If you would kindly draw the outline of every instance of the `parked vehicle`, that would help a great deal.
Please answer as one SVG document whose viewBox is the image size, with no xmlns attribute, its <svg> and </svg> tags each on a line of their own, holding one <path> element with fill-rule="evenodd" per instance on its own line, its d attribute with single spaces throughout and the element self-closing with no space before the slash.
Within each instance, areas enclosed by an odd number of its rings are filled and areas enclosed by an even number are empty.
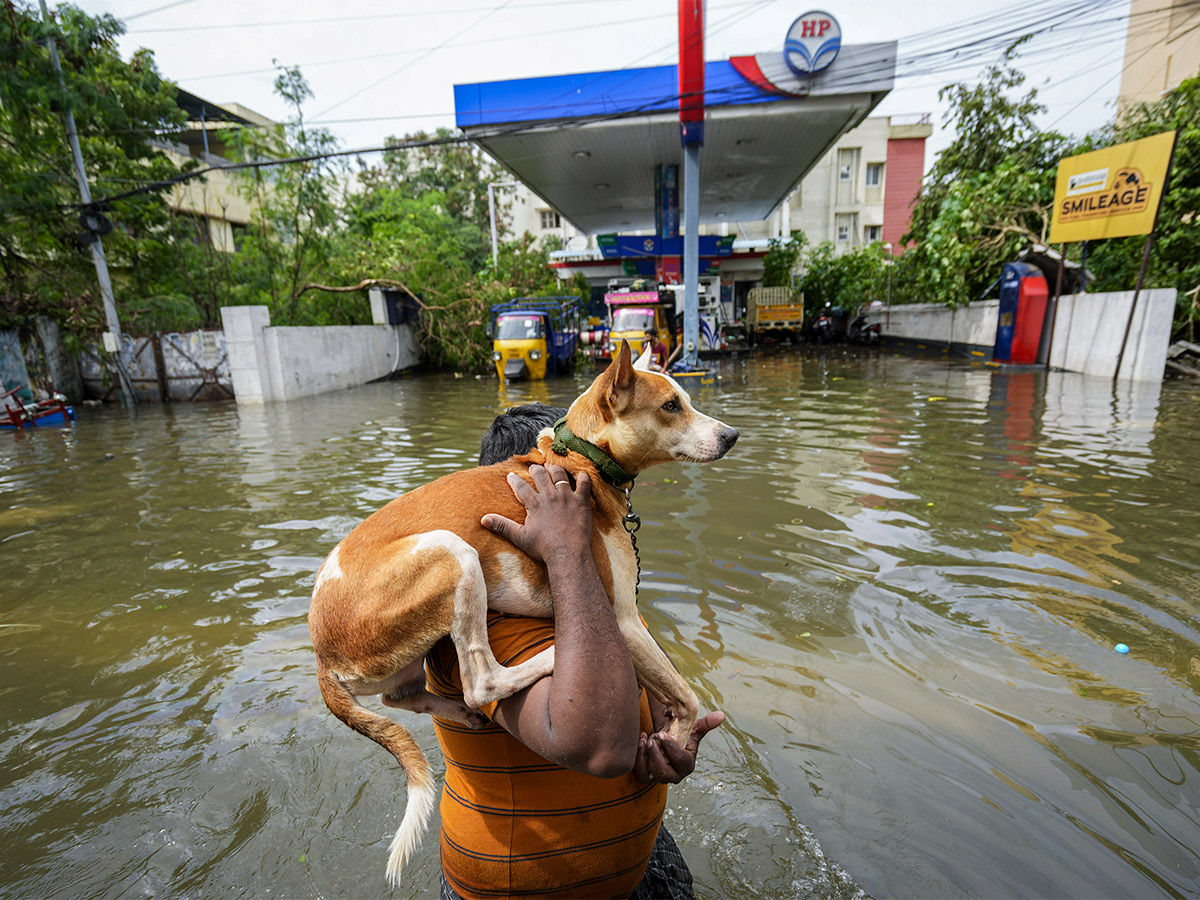
<svg viewBox="0 0 1200 900">
<path fill-rule="evenodd" d="M 627 340 L 635 357 L 641 353 L 647 332 L 652 331 L 665 346 L 669 356 L 677 342 L 675 323 L 675 301 L 670 292 L 649 291 L 607 292 L 604 299 L 609 311 L 609 330 L 607 350 L 610 357 L 619 348 L 621 340 Z"/>
<path fill-rule="evenodd" d="M 830 343 L 846 341 L 848 337 L 849 325 L 849 316 L 845 308 L 826 303 L 824 307 L 817 309 L 814 316 L 810 321 L 807 332 L 808 339 L 815 343 Z"/>
<path fill-rule="evenodd" d="M 833 320 L 831 316 L 827 313 L 823 313 L 816 317 L 811 328 L 811 338 L 814 342 L 819 344 L 832 343 L 834 339 Z"/>
<path fill-rule="evenodd" d="M 575 353 L 579 346 L 580 328 L 580 311 L 578 297 L 561 297 L 521 298 L 492 306 L 488 332 L 493 339 L 493 357 L 500 381 L 539 380 L 569 371 Z"/>
<path fill-rule="evenodd" d="M 793 291 L 790 287 L 758 287 L 750 290 L 747 299 L 745 327 L 751 341 L 758 341 L 765 337 L 788 338 L 800 335 L 804 326 L 804 294 Z"/>
<path fill-rule="evenodd" d="M 868 324 L 865 315 L 860 315 L 851 322 L 848 334 L 848 339 L 851 343 L 870 346 L 879 344 L 881 337 L 881 323 Z"/>
</svg>

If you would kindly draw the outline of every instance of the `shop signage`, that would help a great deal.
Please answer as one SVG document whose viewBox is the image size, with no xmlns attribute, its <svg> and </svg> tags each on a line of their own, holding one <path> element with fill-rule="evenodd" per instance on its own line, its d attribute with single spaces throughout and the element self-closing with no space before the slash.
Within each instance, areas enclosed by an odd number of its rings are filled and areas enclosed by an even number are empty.
<svg viewBox="0 0 1200 900">
<path fill-rule="evenodd" d="M 683 237 L 661 238 L 654 236 L 605 235 L 597 235 L 597 243 L 603 259 L 614 259 L 646 257 L 683 256 Z M 718 257 L 731 255 L 735 236 L 699 235 L 699 256 L 714 256 Z"/>
<path fill-rule="evenodd" d="M 1153 230 L 1166 185 L 1177 132 L 1172 131 L 1061 160 L 1058 166 L 1050 238 L 1052 244 L 1149 234 Z"/>
<path fill-rule="evenodd" d="M 678 166 L 671 164 L 660 164 L 655 170 L 656 234 L 662 238 L 673 238 L 679 236 Z"/>
</svg>

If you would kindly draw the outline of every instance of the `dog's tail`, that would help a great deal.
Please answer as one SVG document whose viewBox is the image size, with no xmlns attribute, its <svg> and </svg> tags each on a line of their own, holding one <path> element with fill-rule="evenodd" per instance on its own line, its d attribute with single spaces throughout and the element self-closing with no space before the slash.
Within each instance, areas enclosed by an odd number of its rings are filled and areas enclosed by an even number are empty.
<svg viewBox="0 0 1200 900">
<path fill-rule="evenodd" d="M 388 881 L 398 887 L 403 867 L 418 847 L 432 815 L 438 794 L 428 761 L 410 732 L 394 720 L 364 708 L 326 665 L 318 664 L 317 676 L 323 698 L 333 714 L 349 727 L 373 740 L 393 755 L 404 771 L 408 787 L 407 807 L 400 826 L 391 844 L 386 873 Z"/>
</svg>

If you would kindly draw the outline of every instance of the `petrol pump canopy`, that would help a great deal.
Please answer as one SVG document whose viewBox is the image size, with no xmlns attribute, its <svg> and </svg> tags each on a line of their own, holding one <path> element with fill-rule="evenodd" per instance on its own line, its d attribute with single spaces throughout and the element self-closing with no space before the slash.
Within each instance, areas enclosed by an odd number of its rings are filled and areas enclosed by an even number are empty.
<svg viewBox="0 0 1200 900">
<path fill-rule="evenodd" d="M 508 170 L 581 230 L 593 234 L 655 228 L 655 169 L 661 164 L 681 164 L 677 68 L 669 66 L 587 73 L 455 86 L 456 124 Z M 894 86 L 896 43 L 842 46 L 835 62 L 823 71 L 801 78 L 785 68 L 780 51 L 705 63 L 705 139 L 700 168 L 700 223 L 765 219 L 844 133 L 860 124 Z"/>
</svg>

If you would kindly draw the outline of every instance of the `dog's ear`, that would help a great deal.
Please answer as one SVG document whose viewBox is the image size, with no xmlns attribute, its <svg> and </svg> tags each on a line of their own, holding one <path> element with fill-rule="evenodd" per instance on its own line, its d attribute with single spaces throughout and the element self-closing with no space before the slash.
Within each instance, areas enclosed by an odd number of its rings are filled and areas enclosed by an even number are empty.
<svg viewBox="0 0 1200 900">
<path fill-rule="evenodd" d="M 644 344 L 643 351 L 637 360 L 633 364 L 633 368 L 640 371 L 649 371 L 652 349 L 651 343 L 647 340 Z"/>
<path fill-rule="evenodd" d="M 627 340 L 622 340 L 620 348 L 616 357 L 610 365 L 608 372 L 611 376 L 607 397 L 610 407 L 615 410 L 621 409 L 623 405 L 623 399 L 632 388 L 634 379 L 634 367 L 632 361 L 632 353 Z"/>
</svg>

